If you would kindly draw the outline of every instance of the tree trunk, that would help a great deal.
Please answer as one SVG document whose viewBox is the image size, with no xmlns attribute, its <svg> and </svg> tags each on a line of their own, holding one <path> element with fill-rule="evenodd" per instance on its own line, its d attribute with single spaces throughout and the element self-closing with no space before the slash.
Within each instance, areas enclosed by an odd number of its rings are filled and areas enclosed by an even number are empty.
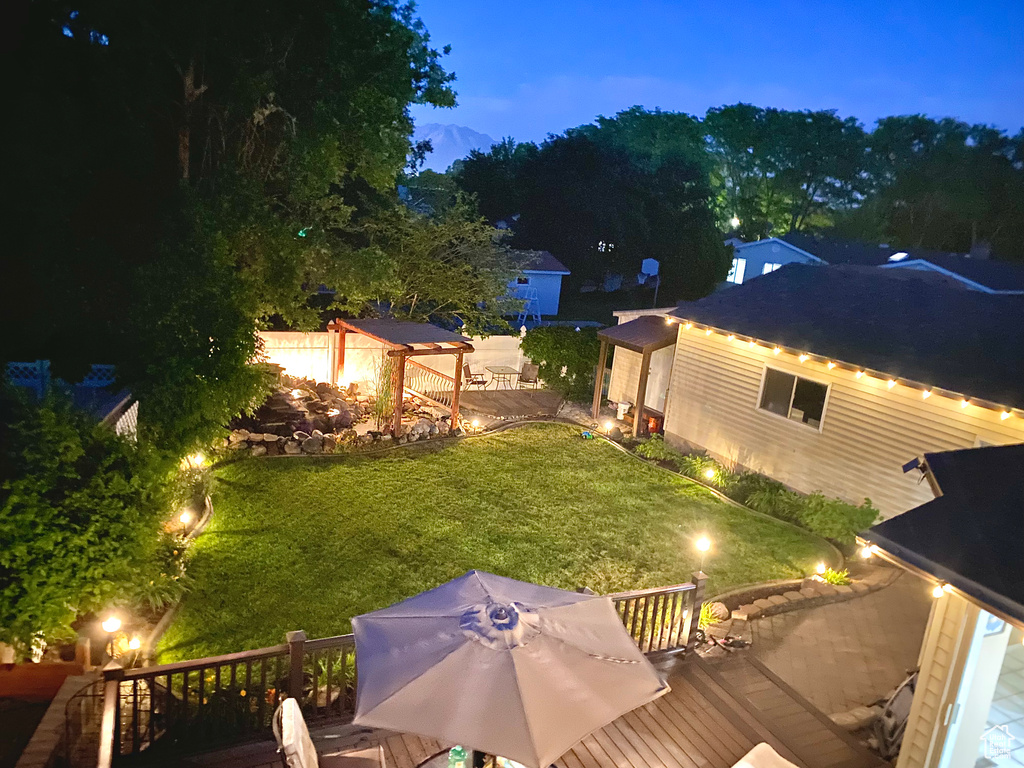
<svg viewBox="0 0 1024 768">
<path fill-rule="evenodd" d="M 181 73 L 183 85 L 182 119 L 178 136 L 178 154 L 180 177 L 183 181 L 188 181 L 190 177 L 191 154 L 190 150 L 192 107 L 193 103 L 199 98 L 206 89 L 206 84 L 196 88 L 195 83 L 195 63 L 193 58 L 185 71 Z"/>
</svg>

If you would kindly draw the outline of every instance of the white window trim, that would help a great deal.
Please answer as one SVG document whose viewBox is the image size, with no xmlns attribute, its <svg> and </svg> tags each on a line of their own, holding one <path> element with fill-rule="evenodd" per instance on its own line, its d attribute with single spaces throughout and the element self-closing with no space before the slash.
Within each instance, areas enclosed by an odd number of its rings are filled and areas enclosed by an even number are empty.
<svg viewBox="0 0 1024 768">
<path fill-rule="evenodd" d="M 729 273 L 727 276 L 726 281 L 737 285 L 742 284 L 744 279 L 747 260 L 745 257 L 735 256 Z"/>
<path fill-rule="evenodd" d="M 754 407 L 755 412 L 804 428 L 814 430 L 821 435 L 826 419 L 830 399 L 832 383 L 822 381 L 803 374 L 782 368 L 765 365 L 762 371 L 761 381 Z M 792 401 L 795 396 L 796 380 L 791 391 L 789 404 L 786 417 L 760 407 L 762 397 L 769 369 L 782 373 L 793 376 L 797 379 L 803 379 L 826 387 L 826 393 L 822 408 L 822 413 L 817 428 L 802 421 L 796 421 L 787 416 L 792 409 Z"/>
<path fill-rule="evenodd" d="M 768 274 L 782 267 L 782 263 L 776 262 L 765 262 L 762 267 L 762 275 Z"/>
</svg>

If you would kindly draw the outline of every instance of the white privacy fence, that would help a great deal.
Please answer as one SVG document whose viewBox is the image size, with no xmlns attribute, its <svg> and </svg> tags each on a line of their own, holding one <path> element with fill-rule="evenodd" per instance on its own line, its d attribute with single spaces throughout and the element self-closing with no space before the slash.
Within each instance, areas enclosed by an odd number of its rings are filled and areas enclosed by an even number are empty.
<svg viewBox="0 0 1024 768">
<path fill-rule="evenodd" d="M 324 332 L 260 331 L 267 361 L 281 366 L 287 374 L 322 381 L 331 381 L 332 361 L 336 360 L 337 333 Z M 485 338 L 473 338 L 471 342 L 475 351 L 465 356 L 465 361 L 475 373 L 482 373 L 486 366 L 508 366 L 521 370 L 523 363 L 528 361 L 519 348 L 520 337 L 516 336 L 493 336 Z M 345 338 L 345 381 L 341 383 L 373 381 L 383 350 L 380 343 L 356 333 L 346 333 Z M 418 362 L 448 376 L 454 376 L 455 355 L 434 355 L 416 358 Z"/>
</svg>

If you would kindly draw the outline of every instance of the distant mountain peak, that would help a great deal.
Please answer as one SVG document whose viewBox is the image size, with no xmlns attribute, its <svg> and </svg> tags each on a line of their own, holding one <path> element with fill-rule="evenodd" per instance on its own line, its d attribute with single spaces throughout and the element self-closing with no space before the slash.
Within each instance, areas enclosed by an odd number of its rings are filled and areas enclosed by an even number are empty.
<svg viewBox="0 0 1024 768">
<path fill-rule="evenodd" d="M 424 168 L 440 172 L 446 171 L 455 160 L 465 158 L 474 149 L 485 151 L 498 142 L 491 137 L 464 126 L 449 124 L 425 123 L 416 125 L 413 136 L 413 142 L 429 140 L 434 148 L 427 156 Z"/>
</svg>

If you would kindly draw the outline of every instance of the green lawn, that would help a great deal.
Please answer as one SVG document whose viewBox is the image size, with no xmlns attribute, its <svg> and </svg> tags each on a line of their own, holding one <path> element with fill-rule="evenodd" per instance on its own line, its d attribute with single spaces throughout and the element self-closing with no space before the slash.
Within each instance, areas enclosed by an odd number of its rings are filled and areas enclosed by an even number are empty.
<svg viewBox="0 0 1024 768">
<path fill-rule="evenodd" d="M 715 543 L 705 565 L 714 592 L 739 584 L 805 574 L 831 552 L 819 539 L 726 504 L 695 484 L 643 464 L 601 441 L 583 441 L 578 428 L 552 424 L 527 426 L 455 444 L 414 446 L 377 458 L 243 460 L 220 468 L 212 522 L 198 540 L 190 572 L 196 584 L 159 646 L 163 662 L 278 644 L 288 629 L 305 629 L 311 638 L 348 632 L 352 615 L 380 608 L 476 568 L 562 588 L 588 586 L 601 593 L 685 582 L 699 562 L 692 541 L 705 532 Z"/>
</svg>

